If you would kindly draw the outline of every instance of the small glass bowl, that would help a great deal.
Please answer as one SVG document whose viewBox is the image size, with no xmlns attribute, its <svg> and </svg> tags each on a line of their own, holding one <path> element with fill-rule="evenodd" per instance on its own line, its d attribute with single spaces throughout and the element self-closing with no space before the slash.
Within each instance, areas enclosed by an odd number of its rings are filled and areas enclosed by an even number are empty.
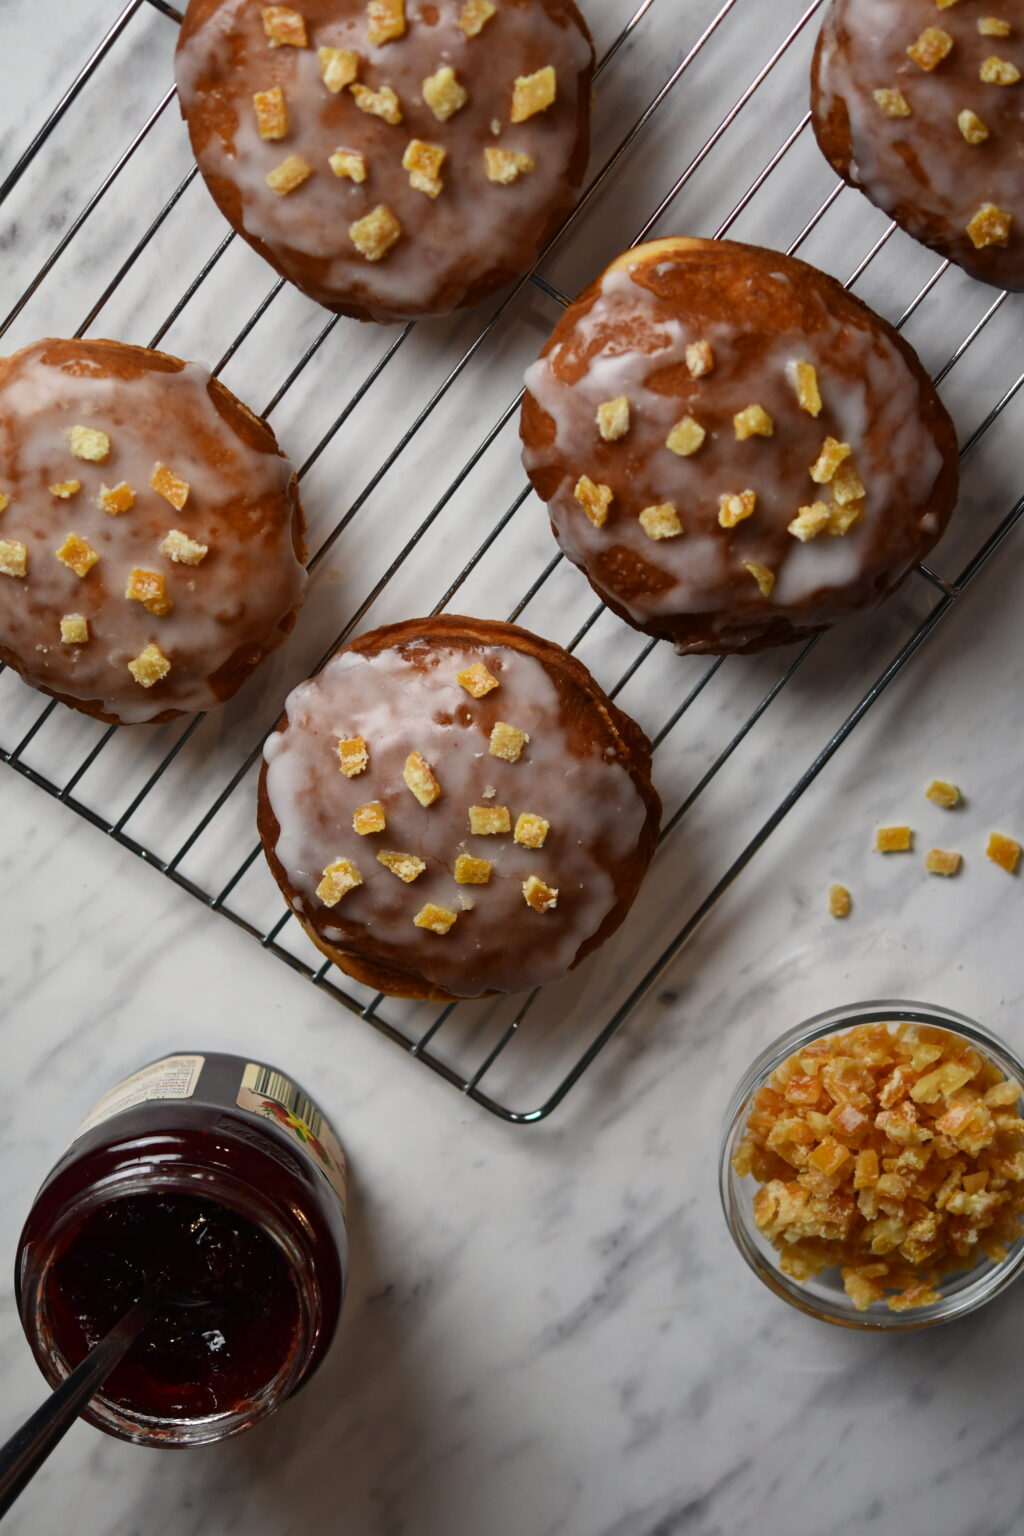
<svg viewBox="0 0 1024 1536">
<path fill-rule="evenodd" d="M 961 1318 L 976 1310 L 1009 1286 L 1024 1266 L 1024 1234 L 1013 1244 L 1004 1260 L 995 1264 L 982 1256 L 971 1270 L 954 1272 L 942 1282 L 942 1299 L 930 1305 L 900 1313 L 891 1311 L 883 1300 L 859 1313 L 845 1292 L 837 1270 L 827 1270 L 802 1285 L 780 1271 L 778 1251 L 760 1233 L 753 1218 L 753 1196 L 759 1186 L 752 1178 L 739 1178 L 732 1166 L 733 1155 L 744 1134 L 752 1098 L 774 1072 L 790 1056 L 813 1041 L 865 1024 L 908 1022 L 934 1026 L 967 1040 L 1007 1077 L 1024 1084 L 1024 1063 L 999 1039 L 972 1020 L 944 1008 L 904 1001 L 877 1001 L 822 1013 L 782 1035 L 757 1058 L 736 1088 L 726 1116 L 720 1163 L 720 1193 L 729 1230 L 748 1265 L 775 1294 L 810 1316 L 838 1325 L 865 1330 L 915 1330 Z"/>
</svg>

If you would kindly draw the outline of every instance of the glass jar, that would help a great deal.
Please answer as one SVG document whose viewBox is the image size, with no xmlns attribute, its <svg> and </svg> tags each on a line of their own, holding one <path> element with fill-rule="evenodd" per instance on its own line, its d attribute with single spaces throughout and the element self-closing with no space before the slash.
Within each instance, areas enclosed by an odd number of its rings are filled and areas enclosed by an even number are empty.
<svg viewBox="0 0 1024 1536">
<path fill-rule="evenodd" d="M 322 1113 L 295 1083 L 271 1067 L 226 1054 L 182 1054 L 157 1061 L 113 1088 L 92 1111 L 39 1190 L 22 1231 L 16 1261 L 16 1298 L 24 1330 L 46 1380 L 55 1387 L 143 1293 L 157 1296 L 156 1316 L 83 1413 L 88 1422 L 121 1438 L 154 1446 L 192 1446 L 226 1438 L 258 1423 L 308 1380 L 324 1356 L 336 1329 L 347 1281 L 344 1154 Z"/>
<path fill-rule="evenodd" d="M 719 1180 L 722 1205 L 731 1234 L 747 1264 L 775 1294 L 808 1315 L 837 1325 L 867 1330 L 915 1330 L 960 1318 L 974 1311 L 1005 1289 L 1024 1268 L 1024 1235 L 1014 1243 L 1003 1260 L 995 1263 L 981 1256 L 973 1268 L 944 1276 L 940 1301 L 905 1312 L 893 1312 L 881 1303 L 859 1312 L 843 1288 L 839 1273 L 828 1269 L 802 1285 L 779 1269 L 779 1253 L 757 1228 L 753 1213 L 754 1180 L 738 1176 L 731 1162 L 743 1137 L 753 1097 L 786 1060 L 814 1041 L 865 1024 L 906 1023 L 935 1026 L 970 1043 L 1008 1079 L 1024 1084 L 1024 1065 L 1002 1041 L 974 1021 L 948 1009 L 906 1001 L 880 1001 L 853 1005 L 822 1013 L 782 1035 L 757 1058 L 737 1086 L 726 1115 L 720 1158 Z"/>
</svg>

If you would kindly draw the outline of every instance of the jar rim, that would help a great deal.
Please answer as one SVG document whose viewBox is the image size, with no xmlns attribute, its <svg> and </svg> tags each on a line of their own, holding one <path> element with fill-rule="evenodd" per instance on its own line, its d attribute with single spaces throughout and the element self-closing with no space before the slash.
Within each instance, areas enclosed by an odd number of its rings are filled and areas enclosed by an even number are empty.
<svg viewBox="0 0 1024 1536">
<path fill-rule="evenodd" d="M 940 1325 L 971 1314 L 1009 1286 L 1024 1267 L 1024 1230 L 1004 1259 L 962 1273 L 973 1277 L 931 1306 L 899 1314 L 881 1306 L 858 1314 L 846 1296 L 833 1302 L 803 1287 L 784 1273 L 755 1240 L 741 1200 L 741 1182 L 731 1163 L 734 1145 L 745 1124 L 748 1107 L 754 1093 L 786 1059 L 811 1042 L 865 1024 L 921 1023 L 944 1029 L 969 1041 L 1010 1078 L 1024 1085 L 1024 1062 L 998 1035 L 968 1017 L 944 1006 L 912 1001 L 880 999 L 825 1010 L 779 1035 L 752 1062 L 733 1091 L 724 1119 L 719 1158 L 719 1194 L 725 1220 L 735 1244 L 750 1269 L 775 1294 L 809 1316 L 828 1323 L 864 1331 L 912 1331 Z"/>
<path fill-rule="evenodd" d="M 298 1325 L 294 1342 L 276 1376 L 244 1403 L 213 1414 L 171 1418 L 147 1414 L 104 1397 L 102 1386 L 80 1415 L 93 1425 L 126 1440 L 158 1447 L 185 1447 L 223 1440 L 248 1428 L 270 1414 L 302 1384 L 314 1358 L 316 1341 L 323 1325 L 323 1300 L 302 1221 L 286 1222 L 275 1204 L 267 1201 L 256 1187 L 230 1170 L 179 1157 L 165 1166 L 155 1160 L 113 1171 L 66 1201 L 47 1229 L 45 1245 L 38 1239 L 19 1303 L 22 1323 L 37 1362 L 51 1387 L 58 1387 L 74 1367 L 60 1351 L 48 1314 L 46 1279 L 71 1225 L 108 1204 L 137 1195 L 154 1195 L 153 1168 L 159 1167 L 159 1193 L 172 1192 L 213 1200 L 245 1219 L 272 1240 L 285 1259 L 296 1296 Z"/>
</svg>

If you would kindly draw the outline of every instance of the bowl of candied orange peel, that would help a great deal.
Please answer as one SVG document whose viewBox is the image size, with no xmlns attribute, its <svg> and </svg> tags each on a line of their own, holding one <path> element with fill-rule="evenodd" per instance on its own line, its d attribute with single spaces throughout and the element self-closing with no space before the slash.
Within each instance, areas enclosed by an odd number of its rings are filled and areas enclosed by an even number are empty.
<svg viewBox="0 0 1024 1536">
<path fill-rule="evenodd" d="M 721 1159 L 721 1193 L 729 1227 L 746 1262 L 773 1291 L 805 1312 L 832 1323 L 869 1329 L 918 1328 L 966 1315 L 1006 1287 L 1024 1265 L 1024 1123 L 1021 1099 L 1024 1067 L 1003 1043 L 975 1022 L 947 1010 L 920 1004 L 883 1002 L 858 1005 L 818 1016 L 781 1037 L 755 1062 L 740 1084 L 728 1112 Z"/>
</svg>

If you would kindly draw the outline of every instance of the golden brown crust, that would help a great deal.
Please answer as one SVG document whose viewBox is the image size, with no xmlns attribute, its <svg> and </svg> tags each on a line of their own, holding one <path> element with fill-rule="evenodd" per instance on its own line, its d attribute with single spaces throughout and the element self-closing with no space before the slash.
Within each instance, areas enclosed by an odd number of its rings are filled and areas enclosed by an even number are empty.
<svg viewBox="0 0 1024 1536">
<path fill-rule="evenodd" d="M 937 10 L 933 0 L 899 0 L 880 10 L 878 0 L 833 0 L 818 38 L 811 70 L 812 123 L 820 148 L 842 179 L 860 190 L 913 237 L 984 282 L 1018 291 L 1024 287 L 1024 200 L 1020 167 L 1024 148 L 1024 78 L 1005 85 L 984 82 L 981 71 L 986 60 L 995 56 L 1024 73 L 1024 2 L 1004 0 L 991 11 L 1009 26 L 1009 36 L 984 35 L 978 25 L 989 13 L 975 5 L 960 4 Z M 977 244 L 967 229 L 978 209 L 989 205 L 1011 215 L 1008 239 L 997 230 L 999 243 Z M 932 69 L 922 68 L 906 52 L 929 27 L 952 41 L 952 49 Z M 958 119 L 969 111 L 981 130 L 966 137 Z M 891 93 L 880 104 L 874 92 Z"/>
<path fill-rule="evenodd" d="M 477 35 L 469 36 L 458 26 L 464 0 L 437 0 L 436 5 L 406 6 L 406 32 L 378 48 L 368 42 L 365 0 L 297 0 L 310 46 L 269 48 L 256 8 L 237 0 L 192 0 L 181 29 L 176 59 L 180 102 L 201 174 L 224 217 L 276 271 L 326 308 L 356 319 L 383 321 L 441 314 L 479 302 L 529 268 L 574 201 L 588 161 L 593 50 L 589 32 L 574 0 L 503 0 Z M 341 45 L 359 58 L 356 88 L 396 90 L 401 118 L 395 122 L 356 106 L 350 87 L 329 92 L 317 69 L 318 46 Z M 509 120 L 514 79 L 551 66 L 558 71 L 558 94 L 553 104 L 520 124 Z M 402 233 L 381 257 L 363 260 L 353 245 L 352 227 L 382 206 L 397 219 Z M 412 189 L 402 153 L 417 140 L 445 150 L 440 192 Z M 422 100 L 422 82 L 444 65 L 453 66 L 468 103 L 441 120 Z M 272 87 L 282 90 L 288 124 L 283 138 L 262 142 L 254 127 L 253 96 Z M 269 193 L 264 178 L 288 157 L 297 155 L 308 169 L 292 192 Z M 528 157 L 507 180 L 485 173 L 485 150 Z M 360 179 L 328 170 L 329 157 L 338 151 L 363 157 Z"/>
<path fill-rule="evenodd" d="M 20 539 L 31 551 L 27 576 L 0 584 L 0 658 L 40 691 L 106 723 L 159 722 L 227 700 L 293 628 L 304 588 L 304 522 L 296 480 L 269 426 L 204 370 L 163 352 L 109 340 L 49 338 L 0 360 L 0 488 L 11 500 L 0 520 L 0 539 Z M 173 598 L 174 626 L 125 598 L 125 574 L 133 565 L 160 572 Z M 196 481 L 182 509 L 169 504 L 148 484 L 155 463 L 176 457 L 195 466 Z M 161 643 L 171 655 L 171 673 L 146 690 L 130 678 L 125 663 L 148 643 Z M 101 557 L 80 581 L 68 576 L 53 554 L 69 528 L 93 543 Z M 109 433 L 110 454 L 97 464 L 70 454 L 65 427 L 81 419 Z M 171 527 L 209 539 L 198 566 L 173 561 L 159 548 Z M 61 616 L 70 611 L 86 616 L 91 635 L 78 654 L 58 641 Z M 131 481 L 134 503 L 118 515 L 110 515 L 96 504 L 100 485 Z M 68 499 L 54 498 L 47 484 L 73 476 L 81 485 Z M 195 645 L 177 623 L 190 617 L 196 626 Z M 266 546 L 260 561 L 257 530 Z"/>
<path fill-rule="evenodd" d="M 384 627 L 363 635 L 338 652 L 373 657 L 400 649 L 407 656 L 422 646 L 432 653 L 454 650 L 474 656 L 508 651 L 537 661 L 557 689 L 566 741 L 564 760 L 568 766 L 577 752 L 593 756 L 598 745 L 625 770 L 643 807 L 642 825 L 628 856 L 615 864 L 615 901 L 598 926 L 579 943 L 570 969 L 576 966 L 606 940 L 622 922 L 637 893 L 656 844 L 662 804 L 650 781 L 651 747 L 641 729 L 608 699 L 583 665 L 559 647 L 519 627 L 487 620 L 441 615 Z M 311 908 L 292 882 L 277 852 L 282 828 L 271 802 L 266 762 L 259 783 L 257 825 L 270 868 L 292 910 L 317 948 L 349 976 L 390 995 L 429 1001 L 454 1001 L 467 994 L 449 991 L 379 951 L 371 931 L 361 926 L 358 944 L 333 942 L 323 932 L 343 924 L 338 909 Z M 442 800 L 435 813 L 452 819 L 452 843 L 459 838 L 464 812 Z M 286 714 L 277 725 L 278 733 L 291 728 Z M 445 763 L 438 764 L 439 777 L 445 781 Z M 519 942 L 513 932 L 505 940 L 513 946 Z M 494 988 L 471 995 L 494 996 Z"/>
<path fill-rule="evenodd" d="M 917 357 L 901 336 L 832 278 L 779 253 L 729 242 L 673 237 L 626 252 L 566 310 L 528 376 L 521 422 L 525 464 L 537 493 L 548 503 L 556 538 L 612 610 L 643 632 L 670 639 L 684 652 L 750 652 L 807 638 L 848 613 L 872 606 L 897 587 L 943 532 L 954 508 L 959 480 L 955 430 Z M 829 492 L 808 476 L 826 435 L 852 433 L 856 416 L 847 403 L 862 392 L 868 401 L 869 424 L 854 452 L 868 481 L 867 515 L 843 538 L 800 544 L 788 528 L 800 508 Z M 623 437 L 603 442 L 594 420 L 593 388 L 607 396 L 634 395 L 631 423 Z M 816 416 L 801 410 L 787 368 L 803 356 L 816 357 L 826 405 Z M 643 537 L 635 522 L 643 508 L 670 501 L 684 530 L 676 538 Z M 666 424 L 687 416 L 699 421 L 706 435 L 695 452 L 678 458 L 666 452 Z M 593 527 L 574 492 L 582 475 L 613 494 L 607 520 Z M 753 402 L 769 408 L 773 435 L 738 441 L 732 415 Z M 720 498 L 757 485 L 756 511 L 733 527 L 720 526 Z M 714 362 L 707 375 L 695 377 L 683 360 L 685 344 L 712 337 Z M 898 451 L 890 446 L 894 387 L 899 389 L 912 434 Z M 778 578 L 774 592 L 762 594 L 749 573 L 754 563 Z M 928 454 L 935 471 L 921 480 L 913 464 Z M 788 563 L 800 579 L 783 580 Z"/>
</svg>

